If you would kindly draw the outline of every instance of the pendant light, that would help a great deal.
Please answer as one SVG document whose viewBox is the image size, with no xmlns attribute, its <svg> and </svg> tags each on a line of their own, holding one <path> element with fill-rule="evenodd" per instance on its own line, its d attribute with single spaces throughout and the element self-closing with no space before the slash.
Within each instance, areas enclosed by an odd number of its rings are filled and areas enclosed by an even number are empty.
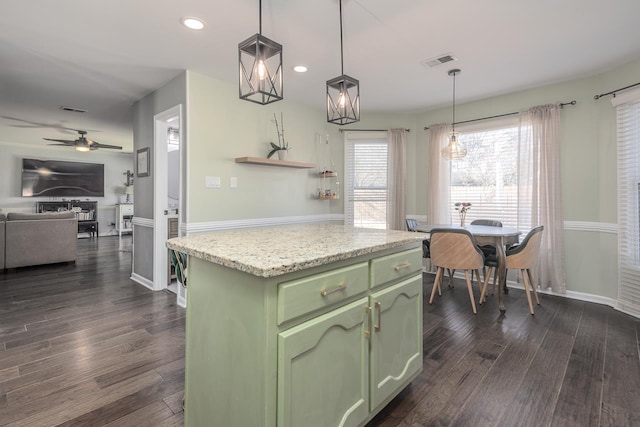
<svg viewBox="0 0 640 427">
<path fill-rule="evenodd" d="M 441 154 L 445 159 L 450 160 L 458 160 L 463 158 L 467 155 L 467 150 L 458 140 L 459 133 L 455 131 L 455 76 L 462 71 L 459 69 L 453 69 L 448 72 L 449 76 L 453 76 L 453 108 L 452 127 L 452 131 L 450 135 L 449 143 L 446 147 L 441 150 Z"/>
<path fill-rule="evenodd" d="M 358 122 L 360 117 L 359 80 L 344 74 L 343 57 L 343 41 L 342 18 L 342 0 L 339 1 L 340 19 L 340 35 L 341 75 L 326 82 L 327 100 L 327 122 L 342 125 Z"/>
<path fill-rule="evenodd" d="M 283 99 L 283 86 L 282 45 L 273 41 L 262 35 L 262 1 L 259 0 L 259 32 L 238 44 L 239 58 L 239 95 L 241 99 L 264 105 Z"/>
</svg>

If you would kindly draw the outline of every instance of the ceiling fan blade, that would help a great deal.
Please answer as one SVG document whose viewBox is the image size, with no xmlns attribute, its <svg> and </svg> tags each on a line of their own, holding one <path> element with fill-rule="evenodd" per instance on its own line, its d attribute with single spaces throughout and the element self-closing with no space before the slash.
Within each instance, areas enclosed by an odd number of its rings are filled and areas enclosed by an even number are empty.
<svg viewBox="0 0 640 427">
<path fill-rule="evenodd" d="M 66 140 L 56 139 L 46 138 L 42 138 L 45 140 L 57 142 L 60 142 L 66 145 L 70 145 L 71 146 L 75 145 L 75 141 Z"/>
<path fill-rule="evenodd" d="M 103 144 L 93 141 L 92 147 L 100 148 L 115 149 L 120 149 L 121 151 L 122 147 L 121 146 L 117 146 L 113 145 Z"/>
<path fill-rule="evenodd" d="M 73 145 L 67 144 L 46 144 L 49 146 L 64 146 L 66 147 L 71 146 Z"/>
</svg>

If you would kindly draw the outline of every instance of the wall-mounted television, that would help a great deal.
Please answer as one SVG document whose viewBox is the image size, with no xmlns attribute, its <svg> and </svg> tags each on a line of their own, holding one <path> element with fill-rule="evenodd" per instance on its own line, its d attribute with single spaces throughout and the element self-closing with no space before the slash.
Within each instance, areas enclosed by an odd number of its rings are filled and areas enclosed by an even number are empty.
<svg viewBox="0 0 640 427">
<path fill-rule="evenodd" d="M 26 159 L 22 160 L 22 197 L 104 197 L 104 164 L 50 160 Z"/>
</svg>

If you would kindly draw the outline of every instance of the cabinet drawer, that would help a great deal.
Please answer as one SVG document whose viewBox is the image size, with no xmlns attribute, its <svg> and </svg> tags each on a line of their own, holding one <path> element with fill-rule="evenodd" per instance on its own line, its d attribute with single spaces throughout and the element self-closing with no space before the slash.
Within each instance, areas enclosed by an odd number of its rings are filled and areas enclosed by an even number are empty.
<svg viewBox="0 0 640 427">
<path fill-rule="evenodd" d="M 120 207 L 121 215 L 133 215 L 134 212 L 132 204 L 121 204 Z"/>
<path fill-rule="evenodd" d="M 282 323 L 315 310 L 335 304 L 366 291 L 368 286 L 368 265 L 366 261 L 355 265 L 333 270 L 308 277 L 279 284 L 278 289 L 278 324 Z"/>
<path fill-rule="evenodd" d="M 398 278 L 401 278 L 414 273 L 422 268 L 422 248 L 413 249 L 382 257 L 371 260 L 371 272 L 370 279 L 372 288 Z"/>
</svg>

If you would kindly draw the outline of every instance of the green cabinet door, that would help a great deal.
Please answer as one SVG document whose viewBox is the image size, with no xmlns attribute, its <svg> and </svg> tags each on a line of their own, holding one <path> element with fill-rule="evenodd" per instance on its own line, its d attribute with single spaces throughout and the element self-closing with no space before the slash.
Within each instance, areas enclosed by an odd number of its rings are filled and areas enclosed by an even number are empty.
<svg viewBox="0 0 640 427">
<path fill-rule="evenodd" d="M 369 341 L 366 336 L 369 326 L 369 317 L 366 297 L 357 301 L 282 332 L 278 336 L 278 392 L 277 425 L 281 427 L 344 426 L 356 426 L 366 418 L 369 412 L 368 396 L 369 354 Z"/>
<path fill-rule="evenodd" d="M 371 342 L 371 410 L 375 409 L 391 395 L 398 392 L 411 377 L 422 369 L 422 275 L 420 274 L 411 278 L 371 295 L 370 299 L 373 326 Z"/>
</svg>

